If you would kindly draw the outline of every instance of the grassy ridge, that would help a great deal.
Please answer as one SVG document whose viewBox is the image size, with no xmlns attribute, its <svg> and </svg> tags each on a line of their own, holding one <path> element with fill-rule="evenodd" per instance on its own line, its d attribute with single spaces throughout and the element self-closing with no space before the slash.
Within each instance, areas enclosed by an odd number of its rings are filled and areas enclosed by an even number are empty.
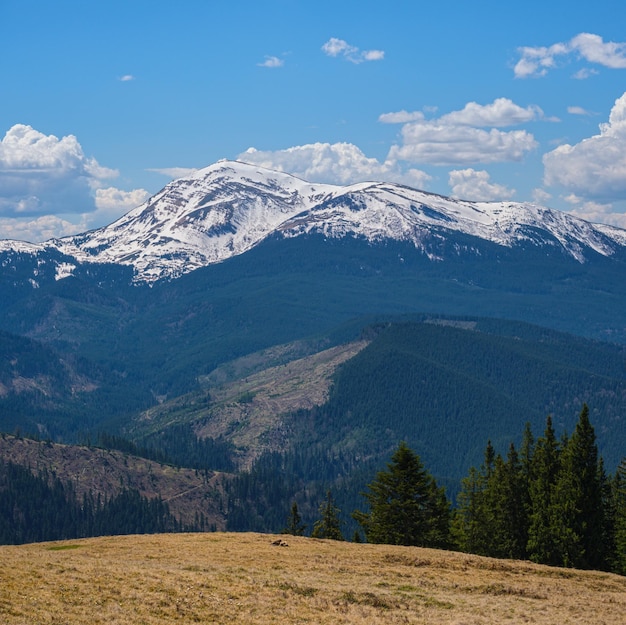
<svg viewBox="0 0 626 625">
<path fill-rule="evenodd" d="M 557 569 L 524 562 L 504 561 L 450 552 L 380 545 L 362 545 L 283 536 L 289 546 L 275 546 L 276 535 L 220 533 L 111 537 L 0 548 L 0 621 L 6 625 L 62 624 L 67 625 L 163 625 L 189 623 L 240 623 L 248 625 L 290 625 L 294 623 L 377 625 L 425 623 L 483 625 L 530 622 L 547 625 L 558 623 L 619 625 L 626 611 L 626 578 L 604 573 Z"/>
</svg>

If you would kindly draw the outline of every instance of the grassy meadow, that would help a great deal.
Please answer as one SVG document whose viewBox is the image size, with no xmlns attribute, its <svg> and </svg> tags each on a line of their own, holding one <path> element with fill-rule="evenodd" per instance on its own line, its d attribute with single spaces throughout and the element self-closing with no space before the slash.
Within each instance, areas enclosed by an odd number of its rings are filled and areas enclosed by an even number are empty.
<svg viewBox="0 0 626 625">
<path fill-rule="evenodd" d="M 623 625 L 626 612 L 626 578 L 599 572 L 585 572 L 427 549 L 336 542 L 299 537 L 258 534 L 206 533 L 104 537 L 63 542 L 0 547 L 0 622 L 4 625 L 158 625 L 199 623 L 263 625 L 322 624 L 428 624 L 483 625 L 509 623 Z"/>
</svg>

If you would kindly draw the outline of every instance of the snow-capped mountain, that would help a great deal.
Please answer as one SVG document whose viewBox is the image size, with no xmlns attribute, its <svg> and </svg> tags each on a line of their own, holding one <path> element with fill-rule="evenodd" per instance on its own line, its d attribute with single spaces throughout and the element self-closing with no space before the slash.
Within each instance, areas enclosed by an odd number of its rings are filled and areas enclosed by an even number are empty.
<svg viewBox="0 0 626 625">
<path fill-rule="evenodd" d="M 388 239 L 409 242 L 434 260 L 444 260 L 424 242 L 433 237 L 448 238 L 460 233 L 507 247 L 519 245 L 547 246 L 583 262 L 593 253 L 609 256 L 626 247 L 626 230 L 587 222 L 564 213 L 532 204 L 462 201 L 420 191 L 393 183 L 361 183 L 343 187 L 309 183 L 288 174 L 237 161 L 220 161 L 189 176 L 172 182 L 150 199 L 109 226 L 75 236 L 52 240 L 38 246 L 16 242 L 0 242 L 0 249 L 32 253 L 52 249 L 80 263 L 109 263 L 133 266 L 136 282 L 153 282 L 160 279 L 171 279 L 199 268 L 244 253 L 272 234 L 290 238 L 319 232 L 327 237 L 359 237 L 374 242 Z M 71 264 L 66 261 L 58 277 L 71 274 Z"/>
<path fill-rule="evenodd" d="M 291 217 L 315 206 L 336 189 L 332 186 L 311 184 L 290 175 L 238 162 L 221 161 L 184 178 L 173 181 L 153 197 L 109 226 L 80 235 L 49 242 L 59 250 L 83 262 L 107 262 L 132 265 L 135 269 L 137 280 L 150 282 L 162 278 L 172 278 L 247 251 Z"/>
</svg>

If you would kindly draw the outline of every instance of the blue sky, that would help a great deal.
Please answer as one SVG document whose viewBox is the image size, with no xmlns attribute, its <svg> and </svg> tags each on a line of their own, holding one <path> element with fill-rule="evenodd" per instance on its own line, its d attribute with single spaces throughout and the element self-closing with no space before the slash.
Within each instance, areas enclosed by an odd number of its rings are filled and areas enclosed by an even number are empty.
<svg viewBox="0 0 626 625">
<path fill-rule="evenodd" d="M 515 3 L 455 0 L 437 2 L 346 0 L 240 2 L 133 0 L 84 1 L 2 0 L 0 7 L 0 139 L 0 237 L 37 241 L 105 225 L 144 200 L 174 178 L 223 158 L 245 160 L 290 172 L 312 181 L 345 184 L 367 180 L 388 180 L 463 199 L 530 201 L 626 228 L 626 5 L 622 0 L 575 3 L 556 0 Z"/>
</svg>

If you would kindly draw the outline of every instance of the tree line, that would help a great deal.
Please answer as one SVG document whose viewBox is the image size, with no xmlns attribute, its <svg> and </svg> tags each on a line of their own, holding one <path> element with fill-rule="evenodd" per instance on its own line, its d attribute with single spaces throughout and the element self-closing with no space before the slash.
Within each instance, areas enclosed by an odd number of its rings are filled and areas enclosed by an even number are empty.
<svg viewBox="0 0 626 625">
<path fill-rule="evenodd" d="M 519 452 L 511 442 L 505 459 L 488 442 L 483 463 L 479 468 L 472 468 L 463 482 L 451 529 L 456 544 L 461 550 L 489 556 L 525 559 L 546 564 L 587 569 L 601 569 L 626 574 L 626 457 L 622 460 L 614 476 L 608 476 L 598 452 L 594 429 L 590 422 L 588 406 L 584 405 L 573 433 L 557 438 L 551 418 L 547 418 L 544 434 L 536 440 L 527 425 Z"/>
<path fill-rule="evenodd" d="M 607 475 L 597 449 L 595 433 L 589 419 L 589 408 L 584 405 L 573 433 L 557 439 L 550 416 L 546 421 L 545 433 L 536 440 L 527 424 L 519 452 L 511 442 L 505 459 L 494 451 L 491 441 L 487 443 L 483 464 L 478 468 L 472 467 L 464 479 L 455 510 L 417 454 L 403 442 L 398 446 L 385 470 L 378 472 L 363 494 L 369 509 L 366 513 L 357 509 L 351 516 L 360 524 L 367 542 L 438 548 L 449 548 L 492 557 L 526 559 L 547 565 L 604 570 L 626 575 L 626 457 L 622 460 L 614 476 Z M 319 510 L 320 518 L 314 525 L 312 536 L 343 540 L 337 508 L 329 491 Z M 284 532 L 303 535 L 305 528 L 294 502 Z"/>
<path fill-rule="evenodd" d="M 136 490 L 126 489 L 111 497 L 105 497 L 88 492 L 80 501 L 70 484 L 65 484 L 57 477 L 43 470 L 35 476 L 27 467 L 0 460 L 0 544 L 20 544 L 34 542 L 80 538 L 91 536 L 182 531 L 201 528 L 184 527 L 172 516 L 166 503 L 159 498 L 145 498 Z"/>
</svg>

